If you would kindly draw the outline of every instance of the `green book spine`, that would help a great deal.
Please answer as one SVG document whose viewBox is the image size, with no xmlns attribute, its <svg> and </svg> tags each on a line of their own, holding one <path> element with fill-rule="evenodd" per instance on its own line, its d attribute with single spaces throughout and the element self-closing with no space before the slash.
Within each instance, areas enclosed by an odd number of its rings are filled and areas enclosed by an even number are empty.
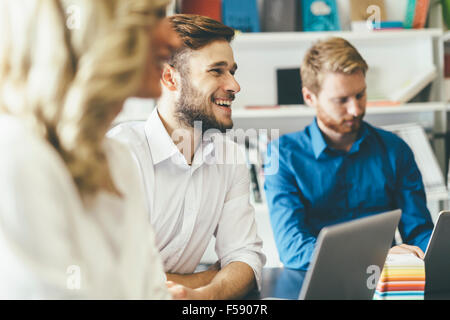
<svg viewBox="0 0 450 320">
<path fill-rule="evenodd" d="M 410 30 L 413 26 L 413 23 L 415 14 L 416 0 L 408 0 L 407 6 L 405 19 L 404 24 L 404 28 L 409 28 Z"/>
</svg>

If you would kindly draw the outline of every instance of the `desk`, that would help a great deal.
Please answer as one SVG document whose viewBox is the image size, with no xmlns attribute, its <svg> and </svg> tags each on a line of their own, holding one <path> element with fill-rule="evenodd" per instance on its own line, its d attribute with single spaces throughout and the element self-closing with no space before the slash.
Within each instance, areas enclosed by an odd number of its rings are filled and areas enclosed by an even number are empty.
<svg viewBox="0 0 450 320">
<path fill-rule="evenodd" d="M 245 299 L 252 300 L 264 299 L 270 297 L 284 299 L 297 300 L 307 271 L 303 271 L 285 268 L 263 268 L 262 277 L 261 292 L 253 291 L 246 296 Z M 425 300 L 439 300 L 443 299 L 448 300 L 450 299 L 450 293 L 425 293 Z"/>
</svg>

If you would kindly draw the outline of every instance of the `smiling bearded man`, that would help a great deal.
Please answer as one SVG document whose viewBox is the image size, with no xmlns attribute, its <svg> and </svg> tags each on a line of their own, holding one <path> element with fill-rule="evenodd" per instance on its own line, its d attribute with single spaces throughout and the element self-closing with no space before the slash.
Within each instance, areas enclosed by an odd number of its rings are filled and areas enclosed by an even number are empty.
<svg viewBox="0 0 450 320">
<path fill-rule="evenodd" d="M 234 76 L 237 68 L 230 42 L 234 36 L 234 30 L 212 19 L 195 15 L 176 15 L 169 18 L 172 26 L 184 43 L 163 68 L 161 79 L 163 93 L 155 109 L 146 123 L 135 122 L 122 124 L 112 129 L 109 135 L 127 144 L 133 152 L 141 172 L 147 196 L 150 219 L 156 234 L 156 244 L 162 257 L 168 281 L 167 285 L 177 299 L 230 299 L 242 297 L 254 287 L 260 288 L 262 266 L 265 262 L 265 257 L 261 250 L 262 242 L 257 233 L 254 210 L 249 203 L 250 180 L 244 157 L 235 143 L 217 132 L 223 132 L 233 127 L 231 106 L 236 94 L 241 90 Z M 216 252 L 220 260 L 206 271 L 194 273 L 213 235 L 216 240 Z M 217 134 L 206 133 L 213 128 Z"/>
</svg>

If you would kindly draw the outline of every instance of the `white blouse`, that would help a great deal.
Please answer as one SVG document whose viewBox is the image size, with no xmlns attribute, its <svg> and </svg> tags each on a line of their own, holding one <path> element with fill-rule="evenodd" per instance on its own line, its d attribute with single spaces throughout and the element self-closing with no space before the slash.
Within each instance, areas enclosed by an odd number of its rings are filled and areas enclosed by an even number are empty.
<svg viewBox="0 0 450 320">
<path fill-rule="evenodd" d="M 36 136 L 14 117 L 0 114 L 0 299 L 169 299 L 162 262 L 154 241 L 154 233 L 148 220 L 143 189 L 139 175 L 134 166 L 130 166 L 131 156 L 128 150 L 117 142 L 107 139 L 105 143 L 105 149 L 113 179 L 122 196 L 121 198 L 101 191 L 87 210 L 83 205 L 74 183 L 63 161 L 54 149 L 45 141 Z"/>
</svg>

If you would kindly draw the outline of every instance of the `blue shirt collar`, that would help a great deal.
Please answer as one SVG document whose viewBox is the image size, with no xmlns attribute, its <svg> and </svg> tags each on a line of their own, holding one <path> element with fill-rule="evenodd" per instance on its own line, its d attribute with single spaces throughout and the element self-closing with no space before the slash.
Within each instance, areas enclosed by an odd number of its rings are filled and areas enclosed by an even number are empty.
<svg viewBox="0 0 450 320">
<path fill-rule="evenodd" d="M 318 159 L 322 152 L 328 147 L 327 143 L 322 134 L 318 126 L 317 122 L 317 118 L 314 118 L 314 120 L 311 124 L 310 127 L 311 137 L 311 141 L 314 154 L 316 159 Z"/>
<path fill-rule="evenodd" d="M 318 126 L 317 122 L 317 118 L 314 118 L 314 121 L 311 123 L 310 128 L 311 142 L 314 154 L 317 160 L 325 149 L 330 148 L 327 143 L 323 135 Z M 369 133 L 368 124 L 363 120 L 361 127 L 358 139 L 353 143 L 352 147 L 348 153 L 351 154 L 359 151 L 361 143 L 365 140 Z"/>
</svg>

